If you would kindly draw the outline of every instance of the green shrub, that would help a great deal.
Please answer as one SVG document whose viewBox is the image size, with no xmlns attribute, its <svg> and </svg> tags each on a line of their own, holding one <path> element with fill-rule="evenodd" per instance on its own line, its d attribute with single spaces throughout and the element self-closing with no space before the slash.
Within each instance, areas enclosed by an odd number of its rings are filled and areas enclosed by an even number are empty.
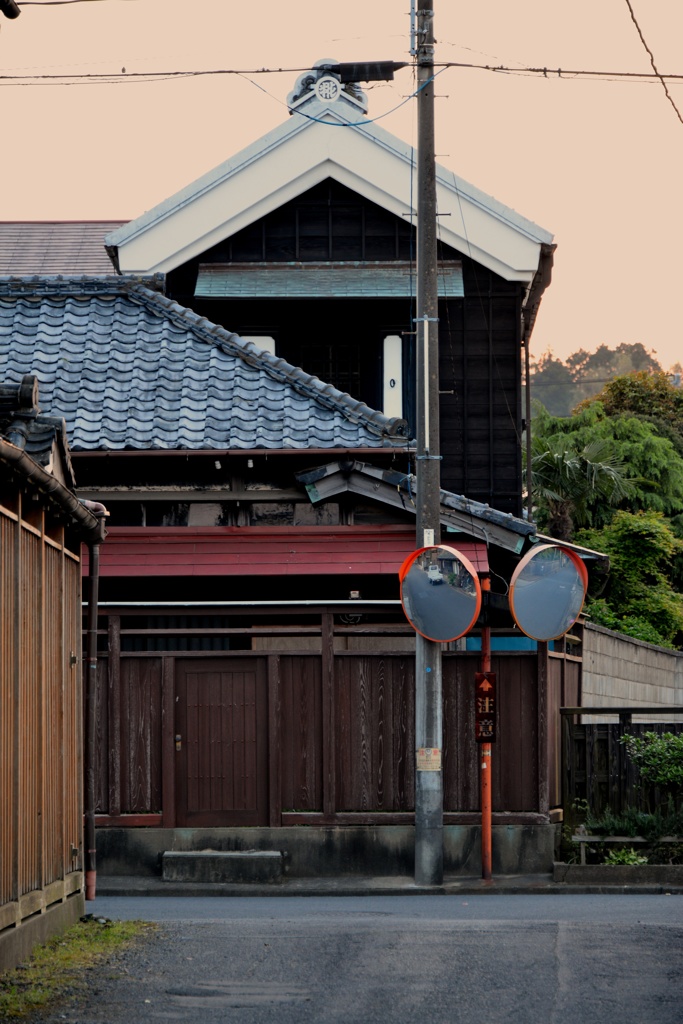
<svg viewBox="0 0 683 1024">
<path fill-rule="evenodd" d="M 588 812 L 585 822 L 586 831 L 591 835 L 602 836 L 626 836 L 632 838 L 639 836 L 652 842 L 666 836 L 683 836 L 683 811 L 674 811 L 664 814 L 659 809 L 653 813 L 648 813 L 632 807 L 618 814 L 613 813 L 609 808 L 602 814 L 596 817 Z"/>
<path fill-rule="evenodd" d="M 640 777 L 644 782 L 660 786 L 674 793 L 683 787 L 683 736 L 670 733 L 659 735 L 653 732 L 647 732 L 642 738 L 626 734 L 621 741 L 626 747 L 629 757 L 638 769 Z"/>
</svg>

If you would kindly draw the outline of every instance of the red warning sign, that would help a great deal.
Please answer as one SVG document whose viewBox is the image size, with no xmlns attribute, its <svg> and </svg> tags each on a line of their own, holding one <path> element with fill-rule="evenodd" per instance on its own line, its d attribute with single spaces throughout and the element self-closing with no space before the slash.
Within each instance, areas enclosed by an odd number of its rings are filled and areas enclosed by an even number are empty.
<svg viewBox="0 0 683 1024">
<path fill-rule="evenodd" d="M 494 742 L 496 738 L 496 722 L 497 712 L 496 689 L 496 674 L 491 672 L 475 673 L 475 737 L 477 742 L 484 743 Z"/>
</svg>

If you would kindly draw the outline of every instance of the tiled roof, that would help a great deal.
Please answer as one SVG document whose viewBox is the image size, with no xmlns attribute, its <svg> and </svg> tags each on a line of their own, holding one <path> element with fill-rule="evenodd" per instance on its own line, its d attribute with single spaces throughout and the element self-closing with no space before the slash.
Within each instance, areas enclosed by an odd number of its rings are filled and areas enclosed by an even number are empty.
<svg viewBox="0 0 683 1024">
<path fill-rule="evenodd" d="M 404 442 L 405 421 L 387 417 L 174 302 L 138 280 L 113 276 L 98 278 L 0 278 L 0 377 L 17 382 L 29 371 L 39 378 L 42 404 L 52 414 L 66 419 L 71 450 L 176 449 L 280 449 L 380 447 Z"/>
<path fill-rule="evenodd" d="M 62 475 L 67 486 L 73 488 L 74 484 L 73 470 L 69 456 L 66 428 L 64 418 L 41 414 L 39 410 L 39 391 L 35 376 L 25 375 L 18 381 L 1 381 L 0 386 L 0 437 L 26 453 L 39 465 L 51 472 L 55 471 L 55 452 L 59 452 Z"/>
<path fill-rule="evenodd" d="M 105 248 L 104 236 L 123 225 L 124 221 L 68 222 L 0 222 L 0 275 L 64 274 L 77 275 L 84 274 L 105 275 L 113 272 L 113 266 Z"/>
</svg>

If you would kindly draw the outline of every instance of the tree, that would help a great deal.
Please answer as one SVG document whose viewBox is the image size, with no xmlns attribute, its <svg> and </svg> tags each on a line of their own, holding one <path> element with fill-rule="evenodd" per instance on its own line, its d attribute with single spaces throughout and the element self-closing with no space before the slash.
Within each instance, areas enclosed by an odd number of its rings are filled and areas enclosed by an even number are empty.
<svg viewBox="0 0 683 1024">
<path fill-rule="evenodd" d="M 677 592 L 672 585 L 670 571 L 675 558 L 683 552 L 683 541 L 676 537 L 666 519 L 660 512 L 645 510 L 636 513 L 618 511 L 609 525 L 600 530 L 585 530 L 576 535 L 578 543 L 609 554 L 612 570 L 600 599 L 588 605 L 588 613 L 597 623 L 663 646 L 680 647 L 683 642 L 683 594 Z"/>
<path fill-rule="evenodd" d="M 555 358 L 549 349 L 539 360 L 533 368 L 531 379 L 531 394 L 553 415 L 562 416 L 569 414 L 575 402 L 575 381 L 571 370 L 559 360 Z"/>
<path fill-rule="evenodd" d="M 568 356 L 564 363 L 553 356 L 551 350 L 544 354 L 532 368 L 531 385 L 533 397 L 542 403 L 551 414 L 566 416 L 581 402 L 595 397 L 612 378 L 639 372 L 658 374 L 663 370 L 652 352 L 648 352 L 641 343 L 633 344 L 622 343 L 613 350 L 602 344 L 593 354 L 581 349 Z"/>
<path fill-rule="evenodd" d="M 683 389 L 676 387 L 672 384 L 668 374 L 663 372 L 651 373 L 643 371 L 618 377 L 608 382 L 596 396 L 582 404 L 582 409 L 593 402 L 599 402 L 609 417 L 628 413 L 660 420 L 666 423 L 675 431 L 683 437 Z"/>
<path fill-rule="evenodd" d="M 653 424 L 633 415 L 608 416 L 600 402 L 592 402 L 571 417 L 552 417 L 543 409 L 537 410 L 532 422 L 532 452 L 531 485 L 539 522 L 545 527 L 569 514 L 575 525 L 600 527 L 610 522 L 616 505 L 630 510 L 651 509 L 675 516 L 683 512 L 683 459 L 670 440 L 660 435 Z M 558 536 L 569 540 L 567 519 Z M 560 502 L 570 503 L 561 508 Z"/>
<path fill-rule="evenodd" d="M 575 525 L 586 525 L 591 523 L 590 507 L 600 500 L 609 505 L 615 505 L 628 494 L 628 487 L 624 479 L 621 464 L 615 457 L 608 441 L 599 439 L 589 442 L 579 450 L 559 443 L 549 443 L 547 438 L 537 435 L 532 437 L 531 454 L 531 484 L 533 497 L 537 504 L 537 516 L 553 538 L 571 541 Z"/>
</svg>

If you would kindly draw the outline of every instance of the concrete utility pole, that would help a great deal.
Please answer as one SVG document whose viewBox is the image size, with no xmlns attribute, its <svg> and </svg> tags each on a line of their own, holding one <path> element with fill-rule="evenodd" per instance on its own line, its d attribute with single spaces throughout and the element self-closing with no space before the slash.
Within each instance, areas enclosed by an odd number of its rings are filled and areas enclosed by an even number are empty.
<svg viewBox="0 0 683 1024">
<path fill-rule="evenodd" d="M 421 5 L 417 12 L 415 49 L 418 87 L 417 192 L 417 468 L 417 548 L 440 542 L 439 381 L 438 376 L 438 300 L 436 226 L 436 188 L 434 138 L 434 62 L 433 3 L 416 1 Z M 441 645 L 416 634 L 416 711 L 415 734 L 416 756 L 415 813 L 415 882 L 419 885 L 441 884 L 443 877 L 443 774 L 441 761 L 442 739 L 442 664 Z"/>
</svg>

